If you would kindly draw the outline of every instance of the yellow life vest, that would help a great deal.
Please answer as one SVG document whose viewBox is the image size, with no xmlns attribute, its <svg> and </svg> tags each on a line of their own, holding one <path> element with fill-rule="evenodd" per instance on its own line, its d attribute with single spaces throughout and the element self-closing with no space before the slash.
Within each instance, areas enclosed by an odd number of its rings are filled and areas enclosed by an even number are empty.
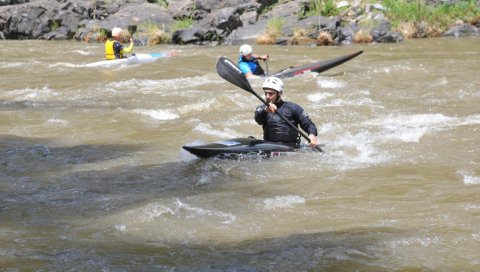
<svg viewBox="0 0 480 272">
<path fill-rule="evenodd" d="M 105 50 L 106 58 L 107 60 L 111 60 L 116 59 L 114 51 L 114 47 L 113 46 L 115 42 L 115 40 L 107 40 L 105 44 Z"/>
</svg>

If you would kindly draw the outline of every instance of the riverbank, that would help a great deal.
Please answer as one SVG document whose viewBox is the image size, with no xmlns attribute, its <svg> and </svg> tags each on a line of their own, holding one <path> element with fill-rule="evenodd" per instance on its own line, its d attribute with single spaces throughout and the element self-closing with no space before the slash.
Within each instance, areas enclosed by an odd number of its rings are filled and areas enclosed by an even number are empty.
<svg viewBox="0 0 480 272">
<path fill-rule="evenodd" d="M 207 45 L 251 43 L 290 45 L 302 44 L 325 45 L 346 45 L 354 43 L 396 43 L 408 38 L 420 38 L 444 36 L 462 37 L 480 35 L 480 1 L 405 1 L 379 0 L 374 3 L 370 1 L 296 0 L 278 2 L 246 0 L 240 1 L 225 1 L 191 0 L 171 1 L 165 0 L 75 1 L 71 0 L 59 1 L 37 0 L 0 1 L 0 39 L 25 39 L 72 40 L 91 43 L 103 42 L 108 38 L 110 29 L 116 26 L 136 30 L 123 33 L 126 39 L 133 35 L 136 46 L 159 44 L 186 44 Z"/>
</svg>

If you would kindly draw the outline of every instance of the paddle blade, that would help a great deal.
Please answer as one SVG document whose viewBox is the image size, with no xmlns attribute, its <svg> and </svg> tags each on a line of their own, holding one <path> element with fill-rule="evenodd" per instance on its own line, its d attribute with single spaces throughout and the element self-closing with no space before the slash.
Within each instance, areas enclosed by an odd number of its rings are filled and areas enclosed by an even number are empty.
<svg viewBox="0 0 480 272">
<path fill-rule="evenodd" d="M 132 35 L 137 31 L 137 25 L 128 25 L 127 28 L 128 32 Z"/>
<path fill-rule="evenodd" d="M 230 60 L 225 57 L 220 57 L 217 61 L 216 65 L 216 69 L 219 76 L 231 83 L 253 94 L 256 94 L 245 76 L 239 68 Z"/>
</svg>

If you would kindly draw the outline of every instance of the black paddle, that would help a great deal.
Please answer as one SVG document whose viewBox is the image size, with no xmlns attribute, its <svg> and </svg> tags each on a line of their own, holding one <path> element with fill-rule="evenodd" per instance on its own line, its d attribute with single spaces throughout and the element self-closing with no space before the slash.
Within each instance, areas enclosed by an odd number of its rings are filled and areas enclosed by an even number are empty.
<svg viewBox="0 0 480 272">
<path fill-rule="evenodd" d="M 267 106 L 269 105 L 267 101 L 262 97 L 257 94 L 252 88 L 250 84 L 245 76 L 239 68 L 230 60 L 225 57 L 221 57 L 217 60 L 216 67 L 217 73 L 224 79 L 233 84 L 243 89 L 257 97 L 259 100 Z M 280 113 L 276 112 L 278 116 L 293 128 L 310 143 L 311 141 L 307 134 L 300 130 Z M 319 151 L 323 153 L 323 151 L 318 144 L 315 148 Z"/>
<path fill-rule="evenodd" d="M 133 35 L 137 30 L 137 25 L 129 25 L 128 24 L 127 29 L 131 36 L 132 42 L 133 40 Z M 133 52 L 130 54 L 133 56 L 135 56 L 135 53 Z"/>
<path fill-rule="evenodd" d="M 128 24 L 127 29 L 131 35 L 132 37 L 133 35 L 137 30 L 137 25 L 129 25 Z"/>
<path fill-rule="evenodd" d="M 265 60 L 266 68 L 266 75 L 269 76 L 268 62 L 268 60 Z"/>
</svg>

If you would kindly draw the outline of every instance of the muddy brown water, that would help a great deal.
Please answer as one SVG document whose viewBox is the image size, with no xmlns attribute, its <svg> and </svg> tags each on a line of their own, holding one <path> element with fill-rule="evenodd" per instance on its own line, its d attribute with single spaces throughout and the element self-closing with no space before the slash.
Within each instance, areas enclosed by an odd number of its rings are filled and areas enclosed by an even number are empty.
<svg viewBox="0 0 480 272">
<path fill-rule="evenodd" d="M 13 271 L 393 271 L 480 271 L 480 88 L 480 44 L 478 38 L 406 40 L 399 44 L 358 45 L 338 47 L 301 47 L 255 46 L 255 52 L 270 54 L 269 72 L 313 61 L 326 59 L 364 50 L 359 57 L 321 74 L 310 73 L 285 80 L 285 99 L 299 103 L 305 108 L 319 129 L 319 141 L 325 144 L 326 153 L 302 152 L 283 158 L 238 160 L 198 159 L 181 149 L 182 145 L 212 142 L 231 138 L 262 135 L 261 128 L 252 120 L 255 107 L 260 103 L 254 96 L 223 80 L 215 72 L 215 62 L 220 55 L 236 61 L 238 48 L 234 46 L 203 47 L 173 46 L 136 47 L 137 54 L 174 50 L 178 56 L 140 65 L 109 67 L 85 67 L 89 63 L 102 60 L 102 45 L 72 42 L 22 41 L 0 41 L 0 270 Z M 261 78 L 251 82 L 254 89 L 261 92 Z"/>
</svg>

